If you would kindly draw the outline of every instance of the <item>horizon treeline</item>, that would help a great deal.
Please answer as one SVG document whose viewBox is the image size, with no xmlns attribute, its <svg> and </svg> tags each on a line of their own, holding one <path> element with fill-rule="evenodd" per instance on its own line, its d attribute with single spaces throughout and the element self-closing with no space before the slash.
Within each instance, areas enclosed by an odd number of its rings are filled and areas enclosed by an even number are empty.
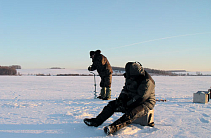
<svg viewBox="0 0 211 138">
<path fill-rule="evenodd" d="M 159 75 L 165 75 L 174 76 L 178 76 L 178 74 L 170 72 L 170 71 L 159 70 L 147 68 L 143 68 L 149 73 L 151 73 Z M 112 69 L 115 70 L 117 70 L 123 72 L 126 70 L 122 67 L 113 67 L 112 65 Z"/>
<path fill-rule="evenodd" d="M 15 68 L 14 67 L 0 66 L 0 75 L 17 75 L 17 72 Z"/>
</svg>

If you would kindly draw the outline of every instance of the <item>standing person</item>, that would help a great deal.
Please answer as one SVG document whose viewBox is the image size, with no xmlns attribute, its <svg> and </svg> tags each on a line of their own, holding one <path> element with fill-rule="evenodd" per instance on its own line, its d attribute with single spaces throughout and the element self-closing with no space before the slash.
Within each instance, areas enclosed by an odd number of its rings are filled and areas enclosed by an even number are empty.
<svg viewBox="0 0 211 138">
<path fill-rule="evenodd" d="M 101 91 L 100 96 L 97 97 L 100 99 L 107 100 L 111 99 L 111 87 L 112 75 L 113 71 L 111 66 L 107 58 L 103 55 L 102 55 L 100 50 L 95 50 L 97 51 L 90 51 L 90 58 L 92 58 L 92 60 L 93 64 L 87 68 L 89 69 L 87 70 L 92 71 L 97 70 L 98 73 L 101 78 L 100 87 L 101 87 Z"/>
<path fill-rule="evenodd" d="M 155 97 L 155 83 L 151 76 L 146 72 L 140 63 L 134 62 L 128 62 L 125 67 L 125 69 L 126 73 L 124 75 L 126 79 L 125 80 L 125 85 L 122 90 L 119 96 L 116 100 L 111 101 L 104 107 L 102 111 L 96 118 L 92 118 L 90 119 L 86 118 L 84 119 L 84 123 L 89 126 L 93 126 L 97 127 L 100 125 L 110 117 L 115 113 L 113 112 L 120 112 L 124 113 L 123 116 L 108 126 L 104 127 L 104 132 L 108 135 L 113 133 L 126 126 L 130 124 L 139 117 L 141 117 L 147 115 L 148 111 L 153 109 L 155 105 L 156 102 Z"/>
</svg>

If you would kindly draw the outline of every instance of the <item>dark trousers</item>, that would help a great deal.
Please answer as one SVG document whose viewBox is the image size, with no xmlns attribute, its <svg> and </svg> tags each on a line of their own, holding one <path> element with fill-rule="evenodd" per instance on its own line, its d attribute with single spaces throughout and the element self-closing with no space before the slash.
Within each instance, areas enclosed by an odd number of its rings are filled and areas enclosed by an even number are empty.
<svg viewBox="0 0 211 138">
<path fill-rule="evenodd" d="M 122 117 L 121 117 L 117 120 L 108 126 L 111 126 L 111 133 L 113 133 L 126 126 L 130 124 L 139 117 L 145 116 L 148 112 L 149 110 L 146 106 L 140 105 L 135 107 L 127 109 L 125 113 L 124 113 Z M 102 111 L 96 118 L 99 123 L 100 124 L 101 124 L 114 114 L 115 111 L 116 113 L 116 109 L 119 107 L 118 102 L 117 100 L 112 100 L 114 101 L 109 102 L 107 106 L 104 107 Z"/>
<path fill-rule="evenodd" d="M 112 74 L 111 74 L 107 76 L 100 76 L 101 78 L 100 87 L 107 87 L 111 88 L 112 76 Z"/>
</svg>

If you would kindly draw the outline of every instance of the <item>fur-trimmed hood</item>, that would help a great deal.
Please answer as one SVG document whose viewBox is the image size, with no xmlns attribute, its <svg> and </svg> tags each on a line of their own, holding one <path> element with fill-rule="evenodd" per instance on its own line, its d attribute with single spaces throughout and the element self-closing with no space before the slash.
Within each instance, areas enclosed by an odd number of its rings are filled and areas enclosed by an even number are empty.
<svg viewBox="0 0 211 138">
<path fill-rule="evenodd" d="M 145 72 L 143 67 L 142 66 L 139 62 L 128 62 L 125 67 L 126 75 L 127 79 L 128 78 L 132 76 L 141 76 L 139 75 L 145 76 Z"/>
</svg>

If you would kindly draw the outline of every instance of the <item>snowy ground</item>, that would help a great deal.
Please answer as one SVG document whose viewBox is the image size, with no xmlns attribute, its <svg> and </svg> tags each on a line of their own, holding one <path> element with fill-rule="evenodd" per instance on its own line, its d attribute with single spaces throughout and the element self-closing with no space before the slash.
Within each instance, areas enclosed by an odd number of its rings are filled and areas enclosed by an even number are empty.
<svg viewBox="0 0 211 138">
<path fill-rule="evenodd" d="M 103 131 L 104 126 L 108 125 L 122 115 L 119 113 L 115 114 L 103 124 L 97 128 L 95 127 L 88 127 L 83 123 L 83 119 L 87 117 L 95 117 L 102 109 L 106 105 L 108 101 L 103 101 L 98 99 L 94 99 L 94 81 L 93 76 L 80 76 L 72 77 L 68 76 L 64 77 L 52 76 L 0 76 L 0 138 L 76 138 L 91 137 L 93 138 L 106 137 Z M 153 76 L 156 83 L 156 99 L 167 99 L 167 102 L 157 102 L 155 108 L 155 116 L 154 114 L 155 127 L 142 126 L 135 124 L 131 124 L 110 137 L 122 137 L 126 138 L 130 137 L 132 138 L 136 137 L 159 138 L 163 137 L 166 138 L 179 138 L 183 137 L 196 138 L 201 137 L 206 138 L 211 137 L 211 101 L 207 104 L 193 103 L 193 93 L 200 91 L 207 91 L 211 85 L 211 76 L 179 76 L 175 77 L 163 76 Z M 112 99 L 115 99 L 118 95 L 124 84 L 124 78 L 120 76 L 113 77 L 112 90 Z M 97 90 L 99 93 L 99 81 L 101 80 L 97 76 Z"/>
</svg>

